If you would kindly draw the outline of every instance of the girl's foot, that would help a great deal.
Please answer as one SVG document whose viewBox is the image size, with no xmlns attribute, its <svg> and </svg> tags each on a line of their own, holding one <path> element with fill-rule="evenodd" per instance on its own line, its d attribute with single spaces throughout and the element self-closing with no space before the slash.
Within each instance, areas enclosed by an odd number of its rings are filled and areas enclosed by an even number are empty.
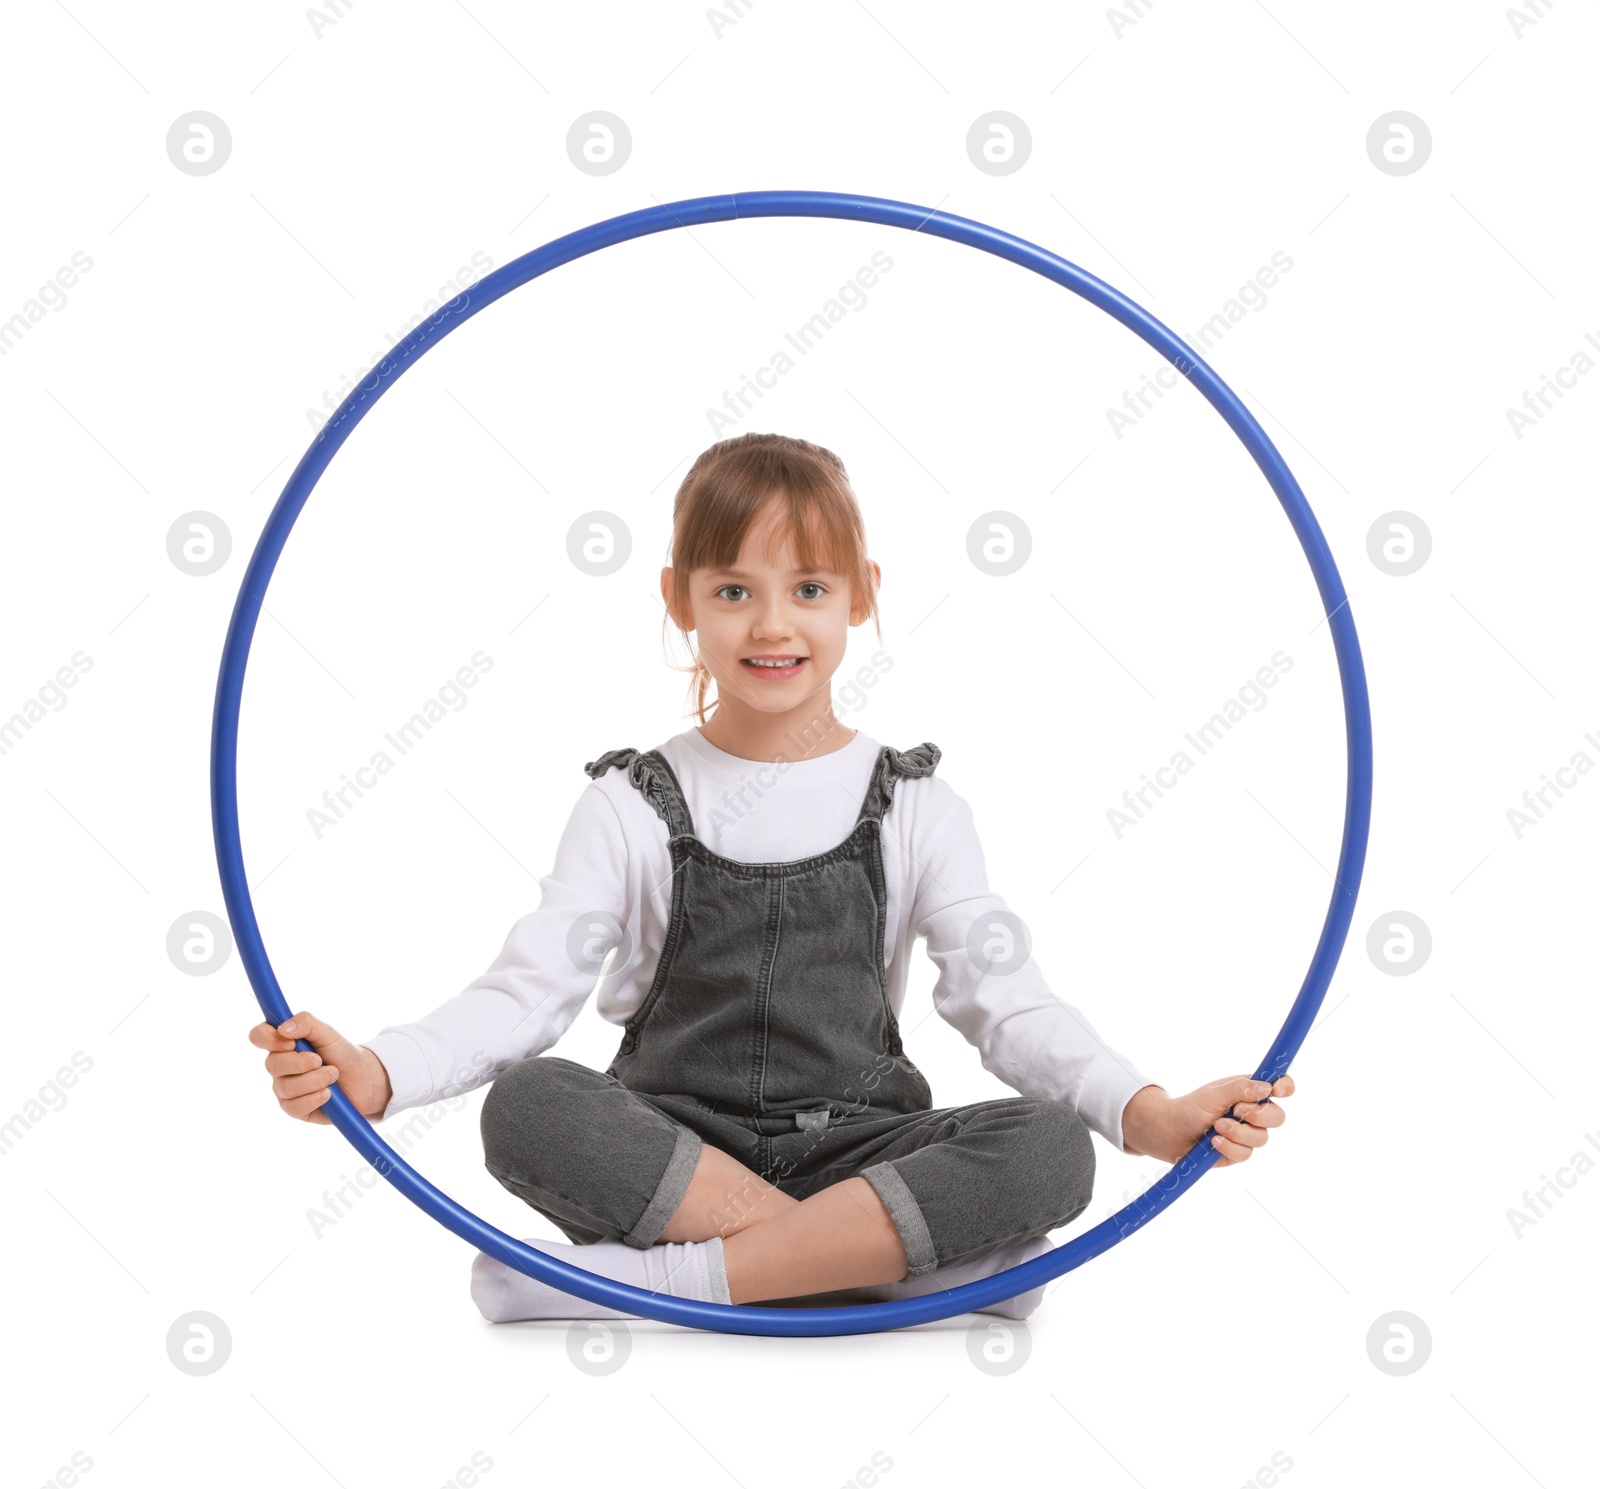
<svg viewBox="0 0 1600 1489">
<path fill-rule="evenodd" d="M 642 1249 L 609 1240 L 580 1246 L 530 1238 L 527 1243 L 543 1253 L 574 1266 L 641 1289 L 674 1297 L 730 1304 L 720 1235 L 704 1242 L 662 1243 Z M 472 1266 L 471 1296 L 485 1319 L 497 1323 L 530 1319 L 635 1318 L 640 1316 L 584 1300 L 529 1276 L 480 1251 Z"/>
<path fill-rule="evenodd" d="M 703 1242 L 661 1243 L 644 1250 L 609 1241 L 579 1246 L 533 1239 L 526 1242 L 540 1251 L 581 1268 L 648 1291 L 707 1302 L 730 1303 L 720 1236 Z M 485 1318 L 496 1323 L 530 1319 L 629 1318 L 640 1317 L 572 1296 L 479 1252 L 472 1266 L 471 1296 Z M 975 1281 L 1030 1260 L 1054 1248 L 1047 1237 L 997 1249 L 913 1279 L 766 1301 L 756 1306 L 845 1306 L 922 1296 Z M 1043 1299 L 1045 1287 L 1041 1286 L 973 1311 L 1019 1320 L 1027 1318 Z"/>
</svg>

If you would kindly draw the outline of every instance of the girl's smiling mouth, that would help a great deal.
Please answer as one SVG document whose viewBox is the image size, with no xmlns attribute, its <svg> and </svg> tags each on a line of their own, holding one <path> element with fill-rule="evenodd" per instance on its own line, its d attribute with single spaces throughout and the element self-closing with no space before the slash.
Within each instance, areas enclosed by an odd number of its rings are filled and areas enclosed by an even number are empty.
<svg viewBox="0 0 1600 1489">
<path fill-rule="evenodd" d="M 791 654 L 760 654 L 740 659 L 742 669 L 759 676 L 777 679 L 789 678 L 798 674 L 807 658 Z"/>
</svg>

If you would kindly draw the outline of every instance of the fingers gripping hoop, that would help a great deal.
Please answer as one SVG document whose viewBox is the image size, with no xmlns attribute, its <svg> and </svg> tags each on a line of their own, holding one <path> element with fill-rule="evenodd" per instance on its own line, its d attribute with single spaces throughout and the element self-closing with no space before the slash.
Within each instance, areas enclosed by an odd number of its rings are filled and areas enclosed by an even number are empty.
<svg viewBox="0 0 1600 1489">
<path fill-rule="evenodd" d="M 1261 469 L 1302 544 L 1320 593 L 1339 667 L 1345 713 L 1347 756 L 1346 804 L 1339 860 L 1327 915 L 1301 988 L 1255 1078 L 1272 1082 L 1287 1071 L 1320 1008 L 1347 937 L 1363 867 L 1369 831 L 1372 768 L 1370 710 L 1362 657 L 1344 587 L 1321 530 L 1288 466 L 1253 416 L 1199 355 L 1161 322 L 1096 276 L 1034 244 L 979 222 L 894 200 L 825 192 L 777 191 L 688 199 L 624 214 L 560 237 L 499 268 L 442 308 L 395 346 L 335 411 L 293 471 L 268 519 L 243 577 L 225 641 L 214 708 L 210 773 L 214 838 L 226 908 L 245 969 L 266 1020 L 276 1026 L 291 1016 L 261 938 L 244 871 L 237 806 L 237 740 L 242 688 L 252 640 L 270 579 L 293 525 L 331 459 L 372 406 L 416 360 L 459 325 L 516 288 L 577 258 L 656 232 L 755 217 L 812 217 L 871 223 L 929 234 L 995 255 L 1069 289 L 1134 332 L 1182 372 L 1229 425 Z M 507 1235 L 465 1209 L 407 1165 L 334 1084 L 324 1110 L 350 1144 L 408 1199 L 471 1245 L 526 1274 L 585 1300 L 659 1321 L 733 1333 L 791 1336 L 845 1335 L 908 1326 L 953 1316 L 1033 1289 L 1099 1255 L 1164 1211 L 1214 1164 L 1216 1153 L 1204 1136 L 1152 1186 L 1103 1222 L 1031 1262 L 953 1289 L 895 1302 L 849 1307 L 797 1309 L 706 1303 L 654 1294 L 563 1263 Z"/>
</svg>

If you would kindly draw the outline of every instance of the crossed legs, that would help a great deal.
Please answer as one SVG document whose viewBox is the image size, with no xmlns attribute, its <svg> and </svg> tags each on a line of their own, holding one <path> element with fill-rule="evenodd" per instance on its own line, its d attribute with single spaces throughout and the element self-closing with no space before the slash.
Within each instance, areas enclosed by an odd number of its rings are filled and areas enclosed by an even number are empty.
<svg viewBox="0 0 1600 1489">
<path fill-rule="evenodd" d="M 721 1235 L 731 1302 L 743 1304 L 900 1280 L 907 1276 L 908 1257 L 891 1217 L 871 1184 L 862 1177 L 847 1178 L 800 1201 L 786 1194 L 727 1153 L 704 1143 L 687 1192 L 659 1237 L 666 1242 L 704 1241 Z"/>
<path fill-rule="evenodd" d="M 747 1304 L 879 1290 L 908 1297 L 989 1275 L 1049 1249 L 1045 1233 L 1078 1217 L 1090 1201 L 1095 1158 L 1089 1130 L 1065 1104 L 1040 1099 L 1006 1098 L 916 1113 L 863 1116 L 861 1122 L 749 1141 L 739 1124 L 720 1124 L 696 1098 L 642 1097 L 614 1078 L 560 1057 L 542 1055 L 512 1066 L 496 1079 L 480 1114 L 486 1166 L 501 1184 L 564 1230 L 573 1244 L 553 1254 L 597 1246 L 576 1264 L 659 1291 L 666 1267 L 692 1295 Z M 761 1170 L 786 1173 L 799 1160 L 820 1188 L 798 1200 L 746 1165 L 757 1152 L 771 1152 Z"/>
</svg>

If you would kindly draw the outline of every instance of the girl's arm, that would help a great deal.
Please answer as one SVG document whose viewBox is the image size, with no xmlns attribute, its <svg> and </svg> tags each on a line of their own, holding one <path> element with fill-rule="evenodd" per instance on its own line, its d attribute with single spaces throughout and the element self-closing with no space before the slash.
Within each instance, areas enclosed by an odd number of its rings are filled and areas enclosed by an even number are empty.
<svg viewBox="0 0 1600 1489">
<path fill-rule="evenodd" d="M 988 888 L 983 852 L 968 803 L 945 784 L 941 793 L 950 801 L 922 842 L 911 845 L 921 867 L 912 907 L 912 927 L 927 940 L 927 953 L 939 972 L 932 996 L 939 1014 L 977 1048 L 984 1067 L 1021 1094 L 1062 1101 L 1119 1150 L 1125 1152 L 1122 1115 L 1134 1093 L 1154 1084 L 1121 1054 L 1107 1046 L 1081 1012 L 1053 995 L 1032 955 L 1017 965 L 1025 950 L 1017 940 L 1005 900 Z"/>
<path fill-rule="evenodd" d="M 615 808 L 597 782 L 583 788 L 558 845 L 552 873 L 540 879 L 540 906 L 516 921 L 495 961 L 465 989 L 417 1021 L 387 1026 L 364 1044 L 379 1057 L 388 1074 L 393 1096 L 378 1121 L 405 1109 L 461 1094 L 493 1079 L 506 1068 L 550 1048 L 567 1028 L 595 990 L 601 961 L 615 940 L 607 926 L 634 924 L 627 842 Z"/>
</svg>

